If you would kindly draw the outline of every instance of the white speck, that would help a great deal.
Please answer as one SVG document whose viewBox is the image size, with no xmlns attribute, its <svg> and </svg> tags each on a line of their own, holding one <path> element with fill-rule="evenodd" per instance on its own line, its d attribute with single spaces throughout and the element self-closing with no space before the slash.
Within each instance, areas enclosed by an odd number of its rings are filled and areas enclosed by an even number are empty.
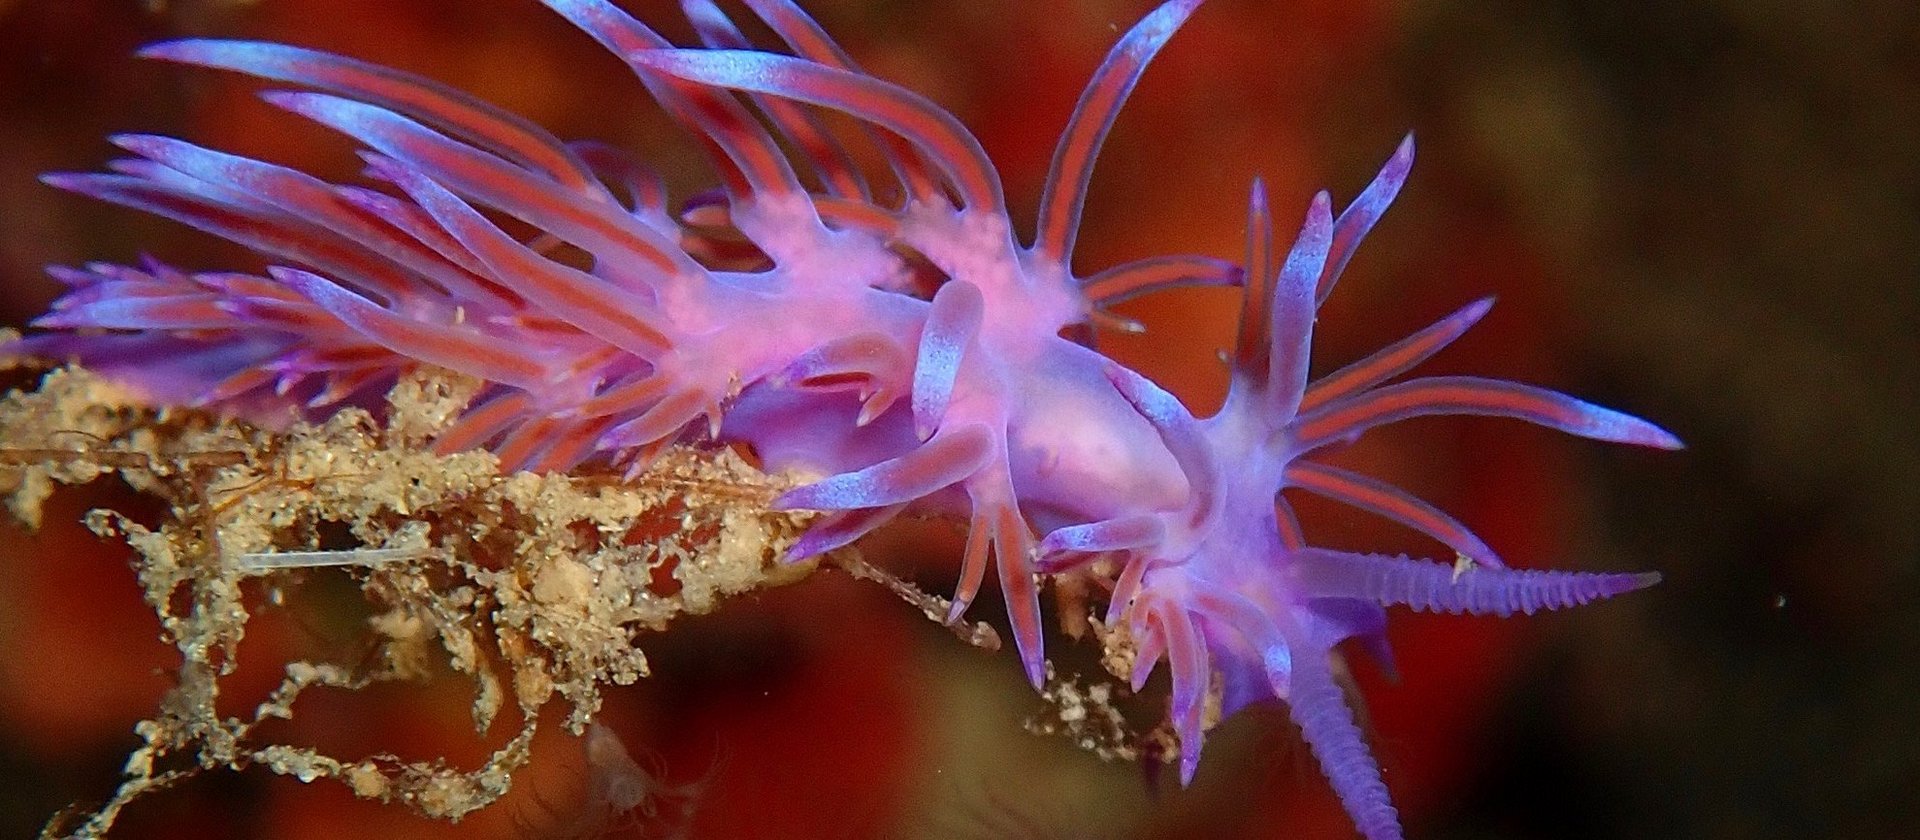
<svg viewBox="0 0 1920 840">
<path fill-rule="evenodd" d="M 1453 567 L 1451 583 L 1458 583 L 1461 576 L 1475 567 L 1475 562 L 1472 558 L 1465 555 L 1456 553 L 1456 557 Z"/>
</svg>

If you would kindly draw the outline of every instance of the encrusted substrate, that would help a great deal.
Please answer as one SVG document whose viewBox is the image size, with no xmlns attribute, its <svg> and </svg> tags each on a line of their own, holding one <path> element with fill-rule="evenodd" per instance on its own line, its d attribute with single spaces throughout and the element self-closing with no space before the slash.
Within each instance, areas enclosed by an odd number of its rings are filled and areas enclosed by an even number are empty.
<svg viewBox="0 0 1920 840">
<path fill-rule="evenodd" d="M 206 768 L 260 766 L 307 781 L 334 777 L 360 797 L 402 803 L 430 817 L 456 819 L 503 796 L 527 755 L 543 707 L 557 699 L 567 705 L 566 727 L 577 734 L 586 728 L 607 685 L 629 684 L 649 672 L 637 640 L 682 614 L 708 611 L 727 595 L 800 579 L 816 566 L 776 562 L 811 515 L 768 511 L 767 502 L 787 486 L 725 451 L 674 450 L 630 482 L 611 476 L 498 474 L 494 457 L 482 451 L 439 456 L 423 446 L 471 396 L 473 383 L 446 375 L 413 375 L 393 390 L 385 424 L 358 410 L 341 411 L 322 425 L 270 431 L 189 412 L 150 412 L 84 370 L 50 371 L 36 392 L 10 394 L 0 405 L 0 486 L 17 518 L 34 525 L 55 484 L 85 482 L 109 473 L 172 504 L 171 518 L 151 530 L 110 509 L 93 511 L 87 521 L 96 532 L 125 539 L 138 552 L 137 575 L 169 641 L 182 655 L 177 680 L 155 717 L 135 727 L 144 744 L 128 758 L 123 784 L 98 811 L 56 817 L 43 836 L 100 837 L 128 802 Z M 383 681 L 423 678 L 444 664 L 473 679 L 475 728 L 483 734 L 510 703 L 520 728 L 477 769 L 386 756 L 334 757 L 303 746 L 263 742 L 253 734 L 259 721 L 293 716 L 299 694 L 313 685 L 352 690 Z M 291 661 L 279 688 L 247 718 L 223 717 L 214 710 L 223 679 L 237 668 L 238 645 L 265 589 L 297 591 L 304 566 L 348 565 L 372 611 L 367 625 L 380 650 L 367 666 Z"/>
</svg>

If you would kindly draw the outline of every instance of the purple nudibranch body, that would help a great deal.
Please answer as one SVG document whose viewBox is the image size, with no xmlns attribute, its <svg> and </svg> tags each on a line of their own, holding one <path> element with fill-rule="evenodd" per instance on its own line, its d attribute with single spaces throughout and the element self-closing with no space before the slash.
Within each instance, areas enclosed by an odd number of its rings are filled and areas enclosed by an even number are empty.
<svg viewBox="0 0 1920 840">
<path fill-rule="evenodd" d="M 1414 151 L 1409 137 L 1356 198 L 1340 209 L 1322 192 L 1283 252 L 1256 180 L 1240 263 L 1191 254 L 1152 258 L 1077 278 L 1070 263 L 1092 164 L 1118 110 L 1149 61 L 1200 2 L 1174 0 L 1129 30 L 1095 73 L 1059 142 L 1030 240 L 1012 230 L 997 171 L 965 127 L 921 96 L 866 74 L 788 0 L 746 0 L 788 52 L 758 52 L 711 0 L 684 0 L 703 46 L 682 50 L 603 0 L 544 0 L 627 62 L 652 96 L 709 149 L 722 188 L 672 211 L 658 176 L 616 149 L 561 141 L 529 122 L 426 79 L 341 57 L 276 44 L 198 40 L 155 44 L 143 56 L 242 72 L 300 89 L 265 93 L 268 101 L 358 141 L 372 186 L 344 185 L 164 137 L 123 135 L 109 173 L 46 175 L 55 186 L 171 218 L 257 250 L 275 264 L 264 274 L 182 272 L 157 263 L 50 269 L 71 288 L 10 352 L 79 360 L 163 405 L 197 405 L 272 421 L 372 401 L 411 365 L 433 364 L 486 380 L 486 392 L 434 445 L 444 451 L 491 448 L 506 469 L 565 470 L 592 460 L 639 467 L 668 444 L 705 440 L 750 445 L 769 467 L 825 476 L 780 498 L 779 506 L 829 513 L 790 552 L 797 559 L 848 544 L 908 508 L 965 517 L 971 529 L 952 616 L 963 614 L 990 570 L 996 572 L 1028 679 L 1042 682 L 1041 578 L 1112 560 L 1107 624 L 1126 627 L 1138 646 L 1134 686 L 1166 662 L 1183 783 L 1199 765 L 1208 694 L 1217 685 L 1226 715 L 1252 702 L 1283 699 L 1362 834 L 1373 840 L 1401 836 L 1395 809 L 1332 672 L 1333 647 L 1350 638 L 1383 652 L 1385 606 L 1503 615 L 1566 607 L 1648 586 L 1658 576 L 1511 570 L 1463 524 L 1398 488 L 1314 460 L 1379 425 L 1430 414 L 1513 417 L 1593 439 L 1672 449 L 1680 442 L 1653 424 L 1537 387 L 1466 376 L 1400 378 L 1482 318 L 1491 302 L 1478 301 L 1375 354 L 1310 383 L 1307 362 L 1316 310 L 1406 179 Z M 1165 390 L 1079 341 L 1113 301 L 1192 284 L 1244 287 L 1229 397 L 1216 415 L 1198 419 Z M 1280 490 L 1299 487 L 1428 533 L 1470 564 L 1360 554 L 1310 547 Z M 889 169 L 877 187 L 818 118 L 821 109 L 849 114 L 886 153 Z M 508 234 L 487 213 L 515 218 L 541 232 L 531 242 Z M 586 254 L 586 268 L 550 252 L 556 242 Z"/>
</svg>

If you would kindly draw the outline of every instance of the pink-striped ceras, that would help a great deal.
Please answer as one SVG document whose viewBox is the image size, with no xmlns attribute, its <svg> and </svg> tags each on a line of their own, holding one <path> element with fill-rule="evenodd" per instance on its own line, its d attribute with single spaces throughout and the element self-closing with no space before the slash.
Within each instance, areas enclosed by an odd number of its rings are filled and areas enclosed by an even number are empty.
<svg viewBox="0 0 1920 840">
<path fill-rule="evenodd" d="M 252 74 L 304 90 L 263 94 L 270 102 L 357 139 L 375 188 L 333 184 L 281 167 L 151 135 L 114 138 L 135 157 L 111 163 L 111 173 L 47 175 L 48 184 L 176 219 L 257 250 L 276 264 L 262 276 L 97 264 L 52 272 L 72 288 L 12 351 L 81 361 L 165 404 L 194 404 L 266 418 L 372 401 L 410 365 L 436 364 L 492 383 L 437 446 L 444 452 L 489 447 L 508 469 L 565 470 L 591 460 L 640 465 L 669 443 L 712 441 L 750 445 L 769 467 L 827 476 L 781 497 L 779 505 L 830 512 L 790 553 L 797 559 L 845 545 L 908 508 L 969 517 L 971 529 L 953 612 L 956 619 L 995 569 L 1029 680 L 1043 679 L 1040 576 L 1075 571 L 1111 585 L 1106 622 L 1127 627 L 1138 646 L 1134 683 L 1167 662 L 1183 781 L 1196 772 L 1210 687 L 1220 689 L 1226 715 L 1253 701 L 1283 699 L 1362 833 L 1375 840 L 1401 836 L 1395 812 L 1330 667 L 1333 646 L 1350 638 L 1384 653 L 1384 606 L 1504 615 L 1573 605 L 1643 587 L 1656 576 L 1510 570 L 1462 524 L 1392 486 L 1312 460 L 1381 424 L 1425 414 L 1510 416 L 1596 439 L 1673 449 L 1678 440 L 1647 422 L 1535 387 L 1466 376 L 1395 379 L 1446 345 L 1487 312 L 1482 300 L 1365 359 L 1308 383 L 1308 351 L 1316 309 L 1406 178 L 1413 146 L 1405 141 L 1370 185 L 1338 214 L 1326 193 L 1316 196 L 1290 248 L 1274 241 L 1262 188 L 1253 186 L 1242 264 L 1193 255 L 1148 259 L 1076 278 L 1069 261 L 1093 161 L 1118 108 L 1151 58 L 1200 1 L 1168 2 L 1130 29 L 1096 72 L 1060 140 L 1029 242 L 1011 229 L 997 172 L 965 128 L 921 96 L 866 74 L 801 11 L 787 0 L 745 0 L 789 52 L 757 52 L 711 0 L 683 0 L 704 46 L 681 50 L 604 0 L 544 0 L 627 62 L 656 100 L 709 150 L 723 186 L 671 210 L 658 177 L 613 148 L 561 141 L 528 122 L 421 77 L 280 44 L 194 40 L 156 44 L 143 55 Z M 1200 420 L 1154 383 L 1090 349 L 1090 326 L 1107 303 L 1159 289 L 1196 283 L 1245 287 L 1229 397 L 1216 415 Z M 1310 548 L 1279 490 L 1298 487 L 1423 530 L 1471 561 L 1465 565 Z M 823 108 L 855 117 L 891 164 L 876 189 L 817 117 Z M 519 219 L 539 232 L 531 241 L 505 233 L 481 209 Z M 587 254 L 591 268 L 555 256 L 558 243 Z"/>
</svg>

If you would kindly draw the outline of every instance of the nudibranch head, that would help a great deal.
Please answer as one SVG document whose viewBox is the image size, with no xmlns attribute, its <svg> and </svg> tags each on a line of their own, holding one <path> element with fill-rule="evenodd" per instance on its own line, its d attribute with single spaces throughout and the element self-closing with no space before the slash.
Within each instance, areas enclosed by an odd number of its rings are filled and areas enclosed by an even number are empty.
<svg viewBox="0 0 1920 840">
<path fill-rule="evenodd" d="M 1229 394 L 1218 414 L 1197 420 L 1178 399 L 1139 375 L 1114 365 L 1107 370 L 1114 387 L 1153 426 L 1187 478 L 1188 498 L 1178 510 L 1128 510 L 1112 518 L 1055 530 L 1042 541 L 1043 568 L 1059 571 L 1103 554 L 1124 558 L 1105 619 L 1108 626 L 1124 626 L 1136 646 L 1132 678 L 1136 691 L 1163 658 L 1172 681 L 1170 718 L 1181 739 L 1180 778 L 1190 782 L 1198 766 L 1210 693 L 1218 692 L 1221 717 L 1265 697 L 1283 699 L 1353 817 L 1369 838 L 1399 836 L 1394 810 L 1329 664 L 1337 644 L 1356 637 L 1385 658 L 1384 607 L 1397 604 L 1451 612 L 1507 614 L 1573 606 L 1657 583 L 1652 574 L 1591 574 L 1510 570 L 1469 530 L 1429 505 L 1382 482 L 1314 461 L 1313 454 L 1352 442 L 1374 426 L 1424 414 L 1477 414 L 1514 417 L 1594 439 L 1671 449 L 1679 440 L 1651 423 L 1532 386 L 1470 377 L 1432 377 L 1385 384 L 1442 348 L 1484 315 L 1490 302 L 1481 301 L 1360 362 L 1309 383 L 1307 369 L 1314 316 L 1354 251 L 1405 182 L 1414 149 L 1409 137 L 1357 199 L 1334 219 L 1328 194 L 1316 195 L 1290 251 L 1274 261 L 1267 201 L 1257 181 L 1249 202 L 1245 289 Z M 1294 486 L 1388 517 L 1429 535 L 1458 551 L 1459 565 L 1318 549 L 1308 545 L 1281 491 Z"/>
</svg>

